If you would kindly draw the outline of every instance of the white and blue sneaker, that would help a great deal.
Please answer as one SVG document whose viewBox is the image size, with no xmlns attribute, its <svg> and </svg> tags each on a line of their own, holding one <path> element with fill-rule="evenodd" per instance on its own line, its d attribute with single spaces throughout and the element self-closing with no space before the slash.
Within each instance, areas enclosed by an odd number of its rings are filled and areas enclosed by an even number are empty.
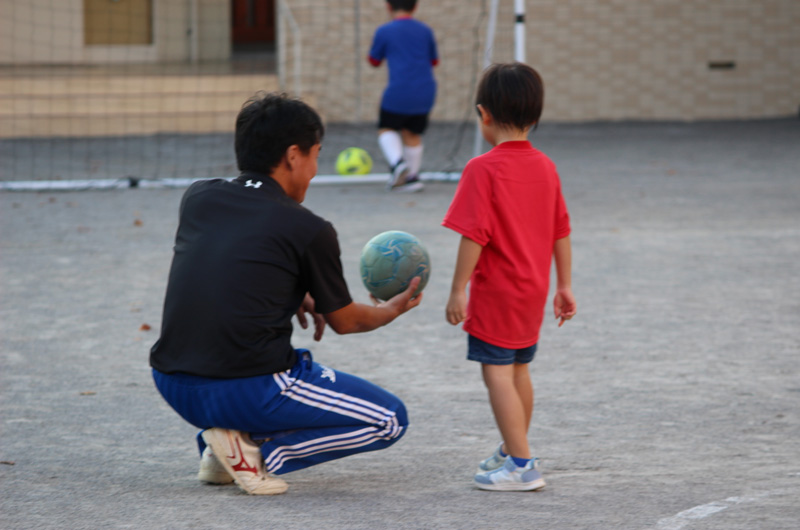
<svg viewBox="0 0 800 530">
<path fill-rule="evenodd" d="M 479 463 L 478 469 L 475 473 L 480 473 L 494 470 L 504 465 L 504 464 L 509 455 L 502 456 L 501 452 L 504 442 L 500 442 L 495 451 L 491 456 Z M 533 467 L 538 470 L 540 462 L 538 458 L 533 458 Z"/>
<path fill-rule="evenodd" d="M 505 462 L 508 456 L 501 456 L 501 449 L 504 442 L 500 442 L 492 455 L 479 463 L 478 470 L 476 473 L 482 473 L 494 470 L 504 465 Z"/>
<path fill-rule="evenodd" d="M 475 486 L 483 490 L 502 491 L 531 491 L 540 489 L 545 486 L 545 482 L 541 474 L 536 468 L 537 459 L 533 459 L 524 467 L 518 467 L 512 458 L 507 458 L 503 466 L 491 471 L 475 474 L 474 481 Z"/>
</svg>

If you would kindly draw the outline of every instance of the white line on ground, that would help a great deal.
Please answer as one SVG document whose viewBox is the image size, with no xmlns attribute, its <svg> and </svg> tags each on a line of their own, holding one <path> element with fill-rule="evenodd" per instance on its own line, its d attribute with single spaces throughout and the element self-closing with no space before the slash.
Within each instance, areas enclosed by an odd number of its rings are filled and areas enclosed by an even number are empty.
<svg viewBox="0 0 800 530">
<path fill-rule="evenodd" d="M 742 497 L 730 497 L 720 501 L 716 501 L 701 505 L 696 506 L 678 513 L 674 516 L 659 520 L 655 528 L 658 530 L 680 530 L 695 521 L 706 518 L 722 511 L 735 505 L 752 502 L 771 496 L 783 494 L 787 490 L 774 490 L 776 491 L 764 492 L 759 494 Z"/>
<path fill-rule="evenodd" d="M 187 187 L 196 181 L 206 179 L 190 178 L 141 179 L 130 177 L 129 178 L 107 179 L 46 180 L 42 181 L 20 181 L 0 182 L 0 191 L 68 191 L 101 190 L 135 188 L 182 188 Z M 356 184 L 380 182 L 386 182 L 390 176 L 384 173 L 355 176 L 329 175 L 318 175 L 311 181 L 312 185 L 339 184 Z M 436 181 L 455 182 L 459 180 L 460 172 L 429 172 L 420 174 L 420 179 L 424 181 Z"/>
</svg>

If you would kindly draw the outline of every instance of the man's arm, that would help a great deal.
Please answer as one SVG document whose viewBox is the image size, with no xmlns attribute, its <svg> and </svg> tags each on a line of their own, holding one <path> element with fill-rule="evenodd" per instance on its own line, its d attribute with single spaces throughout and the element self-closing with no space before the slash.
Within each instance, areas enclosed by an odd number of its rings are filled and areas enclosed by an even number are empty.
<svg viewBox="0 0 800 530">
<path fill-rule="evenodd" d="M 483 247 L 479 244 L 466 236 L 462 236 L 458 251 L 456 264 L 452 282 L 450 295 L 446 307 L 446 319 L 450 324 L 456 325 L 466 319 L 467 302 L 466 287 L 480 257 Z"/>
<path fill-rule="evenodd" d="M 336 333 L 341 334 L 357 333 L 370 331 L 387 324 L 391 322 L 400 315 L 419 305 L 422 299 L 422 293 L 415 297 L 412 296 L 421 281 L 420 277 L 414 277 L 405 291 L 384 302 L 379 302 L 373 298 L 376 305 L 372 306 L 365 304 L 353 302 L 338 310 L 324 315 L 325 320 Z"/>
<path fill-rule="evenodd" d="M 556 293 L 554 299 L 554 311 L 556 320 L 560 318 L 559 327 L 563 325 L 566 320 L 570 320 L 576 313 L 577 305 L 571 287 L 571 247 L 570 236 L 556 240 L 553 253 L 556 267 L 557 281 Z"/>
</svg>

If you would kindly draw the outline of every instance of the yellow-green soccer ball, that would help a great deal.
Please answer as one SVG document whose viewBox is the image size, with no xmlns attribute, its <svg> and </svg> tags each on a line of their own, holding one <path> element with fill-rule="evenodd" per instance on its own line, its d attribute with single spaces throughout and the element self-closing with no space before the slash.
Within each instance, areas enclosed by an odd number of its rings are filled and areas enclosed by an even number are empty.
<svg viewBox="0 0 800 530">
<path fill-rule="evenodd" d="M 344 175 L 364 175 L 369 173 L 372 168 L 373 162 L 368 152 L 362 148 L 354 147 L 349 147 L 341 152 L 338 156 L 336 162 L 336 169 L 339 174 Z"/>
<path fill-rule="evenodd" d="M 386 300 L 405 290 L 414 277 L 419 276 L 421 281 L 415 293 L 416 296 L 424 289 L 430 277 L 431 265 L 429 254 L 420 240 L 411 234 L 400 231 L 387 231 L 373 237 L 363 248 L 360 261 L 360 272 L 364 285 L 371 294 L 381 300 Z"/>
</svg>

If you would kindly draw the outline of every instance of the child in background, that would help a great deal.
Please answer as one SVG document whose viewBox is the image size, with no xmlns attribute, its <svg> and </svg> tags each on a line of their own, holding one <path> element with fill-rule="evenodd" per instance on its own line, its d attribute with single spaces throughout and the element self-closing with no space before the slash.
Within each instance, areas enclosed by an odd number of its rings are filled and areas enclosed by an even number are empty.
<svg viewBox="0 0 800 530">
<path fill-rule="evenodd" d="M 536 127 L 542 111 L 544 90 L 541 78 L 535 70 L 521 63 L 492 65 L 484 74 L 478 86 L 476 101 L 482 135 L 493 147 L 489 152 L 471 160 L 465 168 L 442 225 L 462 234 L 445 318 L 453 325 L 464 322 L 463 328 L 468 334 L 468 359 L 480 362 L 491 405 L 502 439 L 494 454 L 480 463 L 474 482 L 478 488 L 487 490 L 524 491 L 541 489 L 545 483 L 532 456 L 527 436 L 533 409 L 533 389 L 528 366 L 535 354 L 549 286 L 551 263 L 555 257 L 557 281 L 553 310 L 560 326 L 576 314 L 576 304 L 571 287 L 571 253 L 569 217 L 555 165 L 546 155 L 532 147 L 527 138 L 531 129 Z"/>
<path fill-rule="evenodd" d="M 433 67 L 438 64 L 438 52 L 433 32 L 429 27 L 412 16 L 418 0 L 387 0 L 387 5 L 392 21 L 379 27 L 375 32 L 368 59 L 373 66 L 378 67 L 386 58 L 389 69 L 389 78 L 381 103 L 378 127 L 378 143 L 390 168 L 389 191 L 419 192 L 424 187 L 419 180 L 423 152 L 422 135 L 428 126 L 428 117 L 436 96 L 436 82 L 433 75 Z"/>
</svg>

